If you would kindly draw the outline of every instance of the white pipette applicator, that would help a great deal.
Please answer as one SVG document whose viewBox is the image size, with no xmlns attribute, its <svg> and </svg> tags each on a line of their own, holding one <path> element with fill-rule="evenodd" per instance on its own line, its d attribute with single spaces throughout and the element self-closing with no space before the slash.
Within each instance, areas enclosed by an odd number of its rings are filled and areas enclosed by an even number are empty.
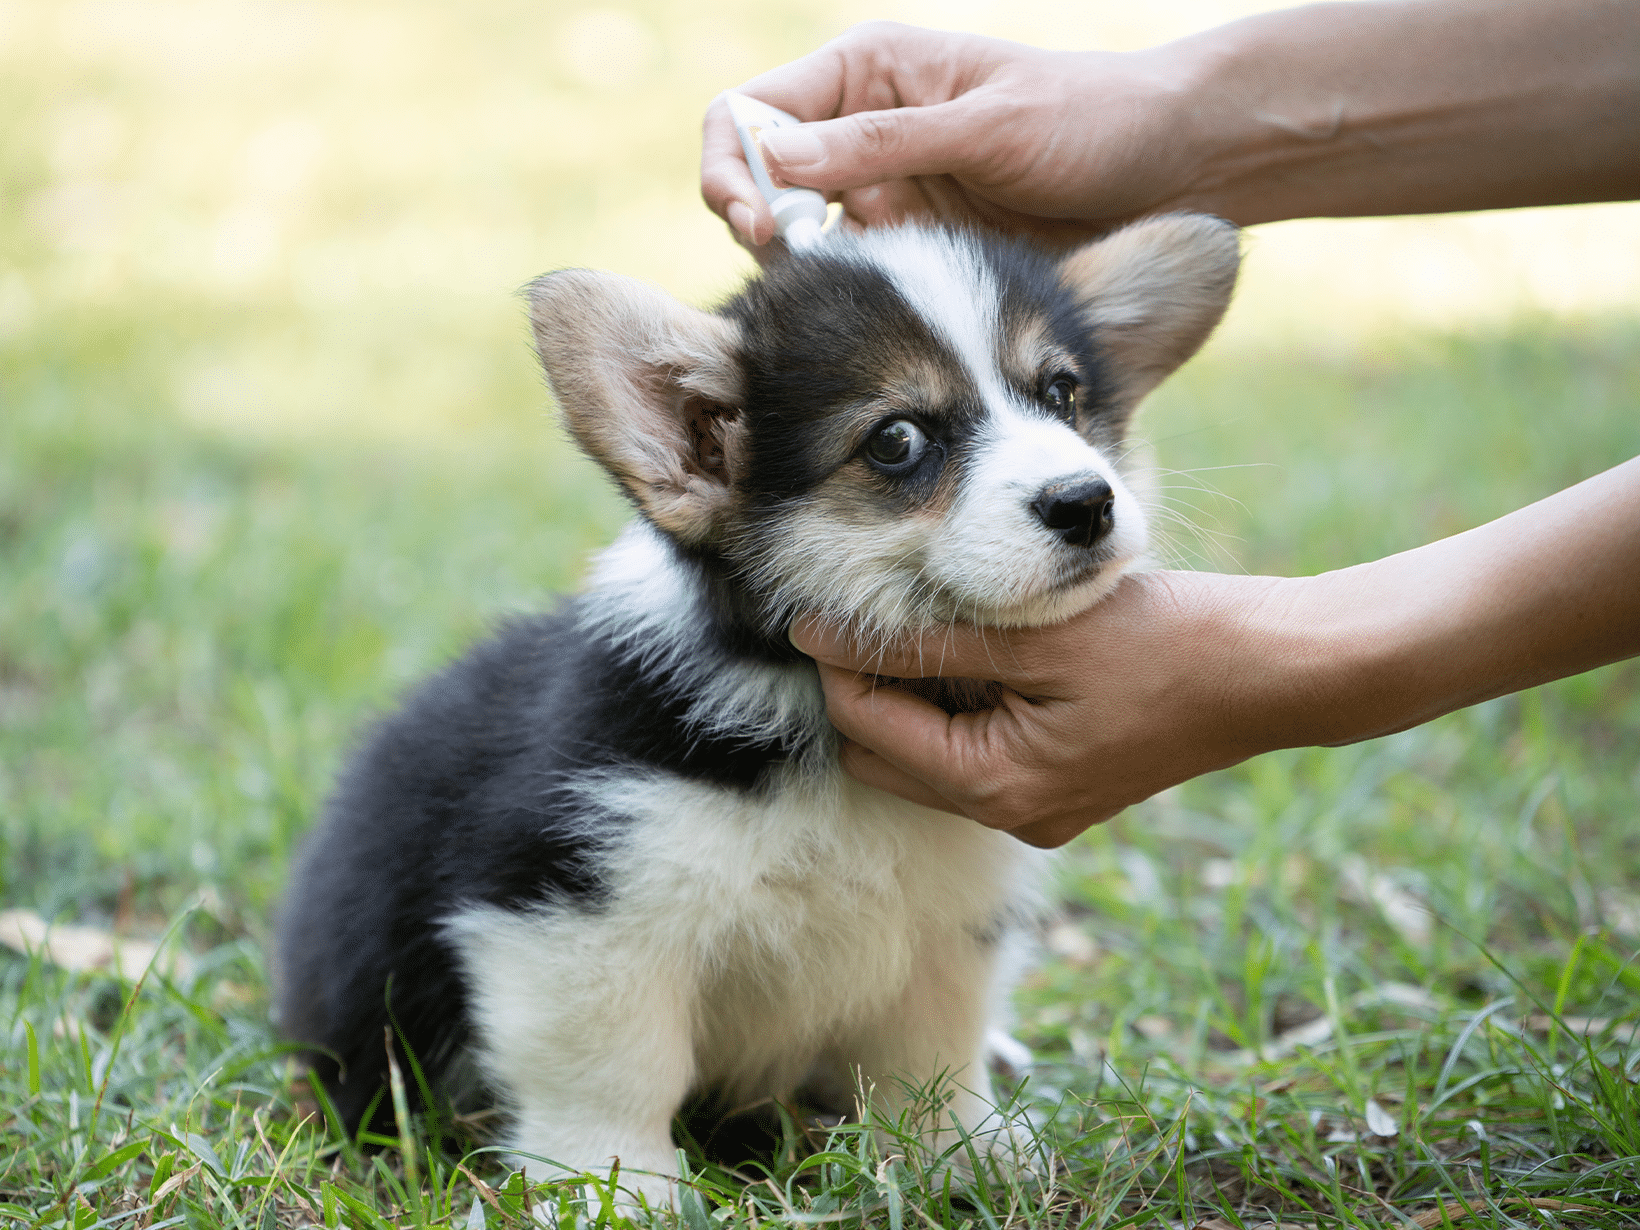
<svg viewBox="0 0 1640 1230">
<path fill-rule="evenodd" d="M 796 126 L 802 122 L 792 115 L 751 97 L 734 91 L 725 91 L 722 96 L 728 107 L 754 180 L 770 207 L 779 234 L 791 250 L 800 251 L 814 247 L 824 238 L 822 227 L 827 215 L 827 203 L 823 195 L 812 189 L 797 187 L 782 189 L 775 186 L 764 162 L 759 141 L 759 133 L 766 129 Z"/>
</svg>

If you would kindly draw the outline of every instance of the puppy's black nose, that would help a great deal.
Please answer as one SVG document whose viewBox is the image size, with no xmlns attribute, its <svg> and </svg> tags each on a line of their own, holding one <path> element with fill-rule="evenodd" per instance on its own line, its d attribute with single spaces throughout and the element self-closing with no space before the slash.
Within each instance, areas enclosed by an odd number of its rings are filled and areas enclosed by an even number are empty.
<svg viewBox="0 0 1640 1230">
<path fill-rule="evenodd" d="M 1031 504 L 1032 510 L 1046 527 L 1072 546 L 1090 548 L 1100 541 L 1113 527 L 1114 495 L 1108 482 L 1096 476 L 1080 476 L 1046 486 Z"/>
</svg>

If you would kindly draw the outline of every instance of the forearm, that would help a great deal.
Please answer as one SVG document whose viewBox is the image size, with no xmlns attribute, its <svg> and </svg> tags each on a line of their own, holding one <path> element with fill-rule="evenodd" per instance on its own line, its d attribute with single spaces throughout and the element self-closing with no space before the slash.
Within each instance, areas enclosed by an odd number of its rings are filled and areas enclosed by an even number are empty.
<svg viewBox="0 0 1640 1230">
<path fill-rule="evenodd" d="M 1363 216 L 1622 199 L 1640 195 L 1640 8 L 1630 0 L 1376 0 L 1367 3 L 1325 4 L 1255 16 L 1147 52 L 1179 81 L 1180 116 L 1198 156 L 1190 190 L 1171 204 L 1215 212 L 1244 225 L 1299 216 Z"/>
<path fill-rule="evenodd" d="M 1249 692 L 1258 699 L 1242 708 L 1245 738 L 1270 747 L 1357 741 L 1412 726 L 1449 711 L 1640 653 L 1640 462 L 1639 457 L 1574 487 L 1473 530 L 1417 549 L 1323 576 L 1284 582 L 1248 623 L 1248 633 L 1282 667 L 1264 675 L 1273 685 Z"/>
</svg>

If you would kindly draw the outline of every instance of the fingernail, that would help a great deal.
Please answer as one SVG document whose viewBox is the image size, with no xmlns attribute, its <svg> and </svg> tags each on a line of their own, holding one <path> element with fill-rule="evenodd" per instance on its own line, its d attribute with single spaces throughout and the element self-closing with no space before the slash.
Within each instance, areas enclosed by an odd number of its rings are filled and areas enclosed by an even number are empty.
<svg viewBox="0 0 1640 1230">
<path fill-rule="evenodd" d="M 796 621 L 794 620 L 788 627 L 787 632 L 788 640 L 791 645 L 800 652 L 807 655 L 807 651 L 801 643 L 797 640 L 796 633 Z"/>
<path fill-rule="evenodd" d="M 755 212 L 750 206 L 738 199 L 730 203 L 726 211 L 726 218 L 729 225 L 748 242 L 756 243 L 754 234 Z"/>
<path fill-rule="evenodd" d="M 761 147 L 767 157 L 787 170 L 809 167 L 824 160 L 824 148 L 819 138 L 811 132 L 802 127 L 776 129 L 765 129 L 759 136 Z"/>
<path fill-rule="evenodd" d="M 805 613 L 795 617 L 788 626 L 787 632 L 789 641 L 794 647 L 807 656 L 813 655 L 803 644 L 798 641 L 796 634 L 800 623 L 803 627 L 804 631 L 812 635 L 815 630 L 816 620 L 814 615 Z"/>
</svg>

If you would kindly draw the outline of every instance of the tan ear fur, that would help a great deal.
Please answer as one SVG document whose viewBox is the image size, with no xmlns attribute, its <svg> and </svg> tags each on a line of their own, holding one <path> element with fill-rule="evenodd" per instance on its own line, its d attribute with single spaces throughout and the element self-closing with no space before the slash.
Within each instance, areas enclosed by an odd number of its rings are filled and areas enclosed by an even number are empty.
<svg viewBox="0 0 1640 1230">
<path fill-rule="evenodd" d="M 1203 344 L 1228 307 L 1239 264 L 1239 233 L 1233 224 L 1212 216 L 1180 213 L 1141 220 L 1073 252 L 1063 261 L 1061 277 L 1084 303 L 1095 342 L 1107 358 L 1117 407 L 1126 412 Z"/>
<path fill-rule="evenodd" d="M 685 306 L 658 289 L 629 277 L 587 270 L 568 270 L 538 278 L 528 289 L 536 347 L 567 427 L 582 448 L 618 480 L 654 524 L 684 541 L 697 544 L 712 537 L 730 503 L 730 481 L 738 456 L 742 380 L 736 359 L 739 332 L 732 321 Z"/>
</svg>

